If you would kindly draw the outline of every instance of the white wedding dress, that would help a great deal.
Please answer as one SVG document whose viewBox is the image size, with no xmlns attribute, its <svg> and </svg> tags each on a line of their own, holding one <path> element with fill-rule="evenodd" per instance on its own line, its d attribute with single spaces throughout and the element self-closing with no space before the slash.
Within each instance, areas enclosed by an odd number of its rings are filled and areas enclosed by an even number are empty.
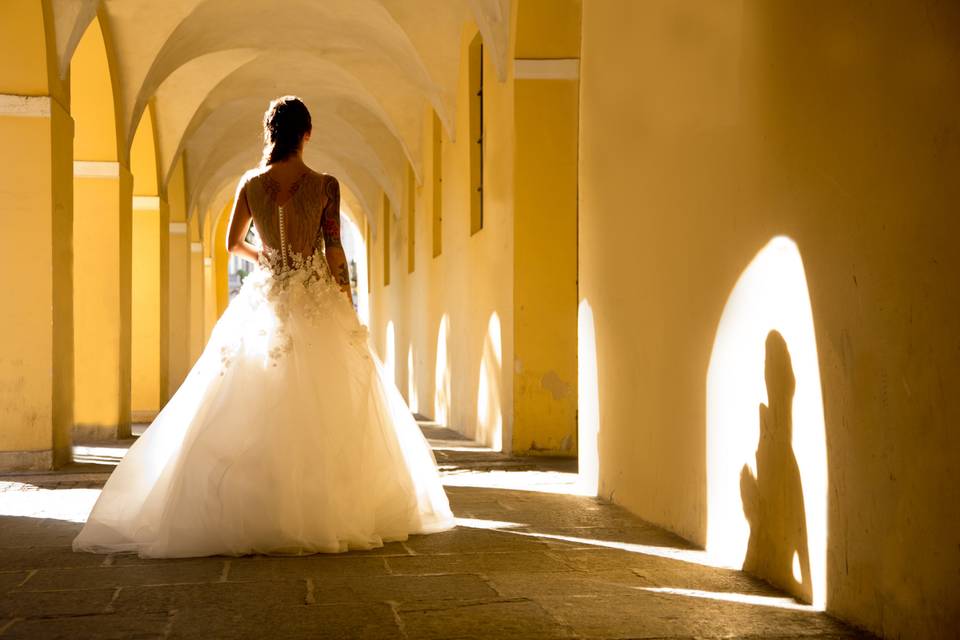
<svg viewBox="0 0 960 640">
<path fill-rule="evenodd" d="M 349 301 L 335 283 L 322 253 L 324 224 L 339 223 L 339 186 L 334 178 L 308 171 L 297 180 L 286 203 L 278 207 L 279 185 L 265 173 L 250 172 L 244 179 L 242 190 L 265 248 L 260 265 L 249 275 L 213 330 L 207 345 L 185 381 L 110 476 L 83 529 L 73 541 L 73 550 L 99 552 L 135 551 L 144 557 L 177 557 L 258 553 L 295 555 L 371 548 L 415 534 L 449 530 L 454 524 L 433 454 L 396 387 L 388 380 Z"/>
</svg>

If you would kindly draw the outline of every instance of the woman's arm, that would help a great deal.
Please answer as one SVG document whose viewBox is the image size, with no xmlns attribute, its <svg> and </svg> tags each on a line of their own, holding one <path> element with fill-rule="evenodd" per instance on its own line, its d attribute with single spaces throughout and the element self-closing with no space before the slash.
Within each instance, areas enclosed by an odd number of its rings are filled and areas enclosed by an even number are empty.
<svg viewBox="0 0 960 640">
<path fill-rule="evenodd" d="M 340 236 L 340 194 L 338 181 L 334 177 L 329 177 L 325 188 L 327 196 L 321 221 L 325 248 L 325 254 L 331 273 L 352 304 L 352 296 L 347 263 Z"/>
<path fill-rule="evenodd" d="M 256 247 L 245 240 L 252 221 L 252 217 L 245 194 L 245 180 L 241 179 L 234 202 L 227 234 L 226 243 L 228 252 L 255 263 L 259 262 L 260 252 Z"/>
</svg>

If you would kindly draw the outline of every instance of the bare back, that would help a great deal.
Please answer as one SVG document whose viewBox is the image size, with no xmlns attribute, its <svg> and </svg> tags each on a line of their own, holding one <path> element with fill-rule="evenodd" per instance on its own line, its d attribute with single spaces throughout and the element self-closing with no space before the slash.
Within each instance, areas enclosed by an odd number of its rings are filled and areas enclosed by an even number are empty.
<svg viewBox="0 0 960 640">
<path fill-rule="evenodd" d="M 334 177 L 306 169 L 285 192 L 278 181 L 266 171 L 249 175 L 244 190 L 250 213 L 264 246 L 279 254 L 297 254 L 305 258 L 322 249 L 324 242 L 324 224 L 331 219 L 339 220 L 339 185 Z"/>
</svg>

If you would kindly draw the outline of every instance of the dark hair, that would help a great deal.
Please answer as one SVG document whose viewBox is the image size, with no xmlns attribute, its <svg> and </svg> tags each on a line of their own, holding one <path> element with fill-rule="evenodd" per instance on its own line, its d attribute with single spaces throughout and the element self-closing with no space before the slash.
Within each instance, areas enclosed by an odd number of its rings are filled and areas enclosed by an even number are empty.
<svg viewBox="0 0 960 640">
<path fill-rule="evenodd" d="M 304 136 L 312 130 L 312 123 L 310 114 L 304 103 L 296 96 L 288 95 L 276 99 L 271 102 L 264 115 L 263 125 L 264 129 L 264 146 L 262 160 L 262 165 L 268 165 L 285 159 L 296 153 Z"/>
</svg>

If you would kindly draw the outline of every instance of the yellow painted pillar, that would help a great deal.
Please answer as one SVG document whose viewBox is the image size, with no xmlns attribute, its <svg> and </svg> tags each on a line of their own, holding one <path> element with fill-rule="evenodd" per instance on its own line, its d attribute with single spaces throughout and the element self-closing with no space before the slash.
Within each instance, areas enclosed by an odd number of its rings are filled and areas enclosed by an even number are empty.
<svg viewBox="0 0 960 640">
<path fill-rule="evenodd" d="M 514 64 L 515 170 L 514 236 L 514 409 L 512 451 L 519 454 L 575 456 L 577 449 L 577 247 L 578 93 L 580 0 L 521 0 L 517 8 L 517 35 Z"/>
<path fill-rule="evenodd" d="M 169 210 L 166 200 L 159 195 L 152 109 L 148 108 L 145 112 L 134 138 L 131 154 L 134 181 L 132 239 L 132 367 L 131 406 L 132 420 L 136 422 L 151 421 L 162 406 L 166 375 L 166 297 L 167 281 L 166 254 L 169 232 Z"/>
<path fill-rule="evenodd" d="M 204 285 L 205 281 L 203 244 L 198 219 L 200 214 L 194 213 L 188 224 L 190 256 L 189 271 L 190 288 L 189 311 L 189 366 L 192 367 L 202 352 L 206 338 L 204 327 Z"/>
<path fill-rule="evenodd" d="M 170 211 L 168 258 L 168 295 L 167 299 L 168 321 L 168 351 L 167 384 L 163 391 L 162 397 L 166 400 L 175 392 L 185 377 L 192 363 L 190 359 L 190 329 L 191 243 L 188 231 L 183 161 L 182 156 L 175 166 L 167 187 L 167 197 Z"/>
<path fill-rule="evenodd" d="M 81 40 L 72 60 L 70 77 L 72 109 L 75 123 L 73 177 L 74 199 L 74 354 L 75 366 L 73 439 L 82 441 L 130 437 L 130 313 L 132 175 L 128 168 L 119 162 L 114 96 L 104 41 L 98 20 L 94 20 Z"/>
<path fill-rule="evenodd" d="M 0 84 L 0 139 L 4 150 L 0 157 L 0 228 L 5 248 L 0 254 L 0 268 L 5 275 L 3 295 L 7 302 L 0 317 L 0 469 L 47 469 L 70 461 L 70 431 L 73 420 L 73 311 L 72 254 L 73 226 L 72 151 L 73 123 L 68 108 L 68 93 L 58 74 L 50 2 L 4 2 L 0 31 L 0 60 L 4 61 Z"/>
<path fill-rule="evenodd" d="M 231 201 L 221 213 L 217 222 L 213 238 L 213 249 L 215 270 L 216 314 L 217 320 L 223 314 L 229 302 L 228 273 L 228 263 L 230 256 L 226 249 L 226 240 L 230 214 L 232 207 Z"/>
<path fill-rule="evenodd" d="M 204 315 L 204 346 L 207 341 L 218 318 L 215 269 L 214 258 L 213 237 L 214 213 L 209 211 L 204 215 L 203 236 L 203 271 L 204 293 L 203 297 Z"/>
</svg>

